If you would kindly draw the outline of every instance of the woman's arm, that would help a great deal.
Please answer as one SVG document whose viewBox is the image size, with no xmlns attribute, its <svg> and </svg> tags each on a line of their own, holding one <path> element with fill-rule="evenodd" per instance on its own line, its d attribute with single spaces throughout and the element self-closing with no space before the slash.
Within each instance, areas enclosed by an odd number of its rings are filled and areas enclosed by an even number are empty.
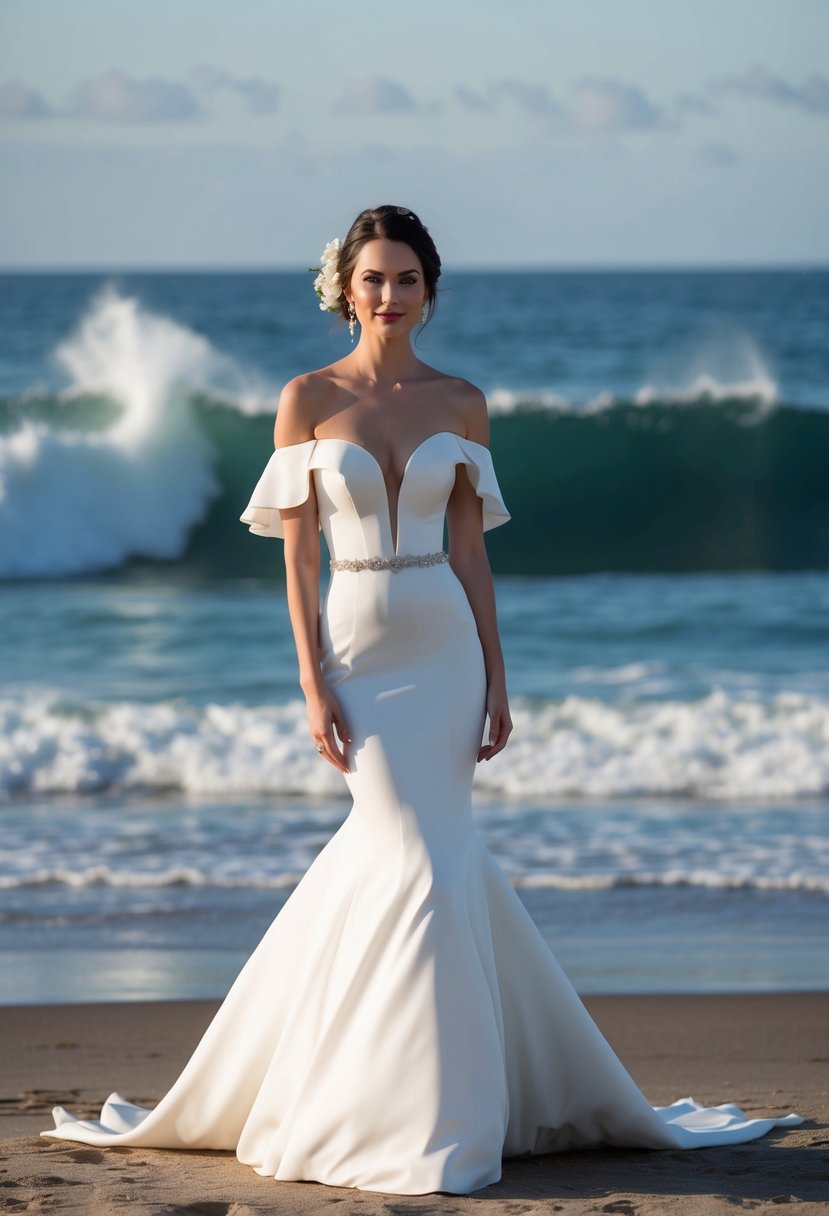
<svg viewBox="0 0 829 1216">
<path fill-rule="evenodd" d="M 344 752 L 337 744 L 334 732 L 335 725 L 341 742 L 351 742 L 340 706 L 322 676 L 319 649 L 319 592 L 320 558 L 318 507 L 313 479 L 309 476 L 309 496 L 301 506 L 279 511 L 283 524 L 287 603 L 299 663 L 299 682 L 306 699 L 309 729 L 314 740 L 323 747 L 322 755 L 341 771 L 349 772 Z M 280 396 L 274 432 L 275 447 L 287 446 L 314 438 L 312 422 L 313 387 L 306 377 L 298 377 L 286 385 Z"/>
<path fill-rule="evenodd" d="M 447 506 L 450 565 L 464 588 L 474 615 L 483 652 L 487 678 L 487 694 L 486 709 L 490 722 L 489 745 L 480 748 L 477 760 L 489 759 L 505 746 L 513 726 L 508 707 L 504 658 L 499 635 L 493 579 L 483 537 L 482 504 L 466 473 L 465 465 L 457 468 L 456 482 Z M 470 384 L 467 438 L 486 446 L 489 438 L 488 417 L 485 396 Z"/>
</svg>

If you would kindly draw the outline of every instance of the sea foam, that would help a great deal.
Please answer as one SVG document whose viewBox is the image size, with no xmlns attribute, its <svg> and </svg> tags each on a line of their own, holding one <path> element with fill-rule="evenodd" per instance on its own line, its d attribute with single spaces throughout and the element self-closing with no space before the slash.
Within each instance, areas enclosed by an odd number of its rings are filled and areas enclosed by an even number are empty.
<svg viewBox="0 0 829 1216">
<path fill-rule="evenodd" d="M 540 703 L 519 696 L 512 703 L 514 730 L 506 751 L 476 766 L 475 789 L 511 799 L 670 797 L 730 800 L 791 799 L 825 795 L 829 788 L 829 704 L 819 696 L 791 691 L 762 696 L 716 689 L 697 701 L 627 701 L 614 704 L 576 695 Z M 348 789 L 332 766 L 320 762 L 309 741 L 304 702 L 266 705 L 220 704 L 193 706 L 182 700 L 157 702 L 71 702 L 64 692 L 40 690 L 0 700 L 0 799 L 112 791 L 184 791 L 193 795 L 280 794 L 343 799 Z"/>
<path fill-rule="evenodd" d="M 152 314 L 108 284 L 98 293 L 76 331 L 56 347 L 53 358 L 71 381 L 59 399 L 68 404 L 80 397 L 101 396 L 120 406 L 120 414 L 106 428 L 77 430 L 25 417 L 17 429 L 0 436 L 0 549 L 3 577 L 54 576 L 112 568 L 134 555 L 170 560 L 184 552 L 190 532 L 220 488 L 212 467 L 215 454 L 197 418 L 191 398 L 193 388 L 227 376 L 227 362 L 204 339 L 180 324 Z"/>
</svg>

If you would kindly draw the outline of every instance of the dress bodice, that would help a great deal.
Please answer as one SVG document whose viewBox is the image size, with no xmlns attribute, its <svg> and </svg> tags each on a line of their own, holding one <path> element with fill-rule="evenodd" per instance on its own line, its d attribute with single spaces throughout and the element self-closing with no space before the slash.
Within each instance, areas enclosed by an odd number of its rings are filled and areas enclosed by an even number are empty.
<svg viewBox="0 0 829 1216">
<path fill-rule="evenodd" d="M 285 538 L 279 511 L 301 505 L 309 495 L 309 477 L 313 475 L 321 527 L 332 558 L 391 557 L 395 555 L 433 553 L 442 547 L 446 506 L 454 485 L 457 464 L 463 464 L 482 503 L 484 531 L 511 519 L 498 485 L 489 448 L 450 431 L 441 431 L 428 436 L 409 456 L 399 488 L 397 507 L 397 536 L 393 538 L 387 487 L 380 464 L 366 448 L 349 440 L 334 438 L 313 439 L 275 449 L 254 489 L 250 502 L 240 518 L 258 536 Z"/>
</svg>

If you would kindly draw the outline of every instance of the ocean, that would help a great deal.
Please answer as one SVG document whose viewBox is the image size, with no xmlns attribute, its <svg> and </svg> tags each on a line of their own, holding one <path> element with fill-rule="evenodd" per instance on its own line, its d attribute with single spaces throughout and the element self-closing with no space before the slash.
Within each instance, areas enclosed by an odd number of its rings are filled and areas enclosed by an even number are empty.
<svg viewBox="0 0 829 1216">
<path fill-rule="evenodd" d="M 414 343 L 422 360 L 478 383 L 490 403 L 492 456 L 512 521 L 488 534 L 515 727 L 506 750 L 477 771 L 473 807 L 480 832 L 581 993 L 825 990 L 829 894 L 829 271 L 723 271 L 445 272 L 436 317 Z M 351 803 L 340 775 L 317 759 L 307 733 L 284 594 L 281 543 L 252 536 L 238 518 L 271 451 L 275 403 L 284 381 L 347 352 L 348 330 L 318 309 L 309 273 L 114 273 L 0 275 L 0 968 L 3 1003 L 222 996 L 310 862 L 347 815 Z"/>
</svg>

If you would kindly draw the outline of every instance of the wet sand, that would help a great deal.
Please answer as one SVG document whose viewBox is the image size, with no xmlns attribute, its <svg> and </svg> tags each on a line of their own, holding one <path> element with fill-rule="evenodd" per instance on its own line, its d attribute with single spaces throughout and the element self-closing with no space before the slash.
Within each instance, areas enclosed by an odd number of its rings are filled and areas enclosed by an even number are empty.
<svg viewBox="0 0 829 1216">
<path fill-rule="evenodd" d="M 599 1149 L 504 1162 L 502 1181 L 471 1195 L 398 1196 L 261 1178 L 228 1152 L 182 1152 L 113 1147 L 104 1149 L 37 1136 L 52 1125 L 51 1107 L 59 1103 L 81 1117 L 96 1117 L 105 1098 L 114 1090 L 141 1104 L 153 1106 L 180 1073 L 219 1002 L 193 1001 L 0 1008 L 0 1113 L 3 1159 L 0 1163 L 0 1212 L 58 1212 L 71 1216 L 191 1214 L 205 1216 L 254 1216 L 298 1212 L 559 1213 L 616 1213 L 625 1216 L 779 1210 L 790 1203 L 804 1216 L 826 1211 L 829 1200 L 829 992 L 760 995 L 599 996 L 584 998 L 588 1009 L 649 1100 L 659 1106 L 689 1095 L 708 1104 L 734 1102 L 754 1117 L 798 1112 L 808 1121 L 798 1127 L 777 1129 L 748 1144 L 688 1151 Z"/>
</svg>

